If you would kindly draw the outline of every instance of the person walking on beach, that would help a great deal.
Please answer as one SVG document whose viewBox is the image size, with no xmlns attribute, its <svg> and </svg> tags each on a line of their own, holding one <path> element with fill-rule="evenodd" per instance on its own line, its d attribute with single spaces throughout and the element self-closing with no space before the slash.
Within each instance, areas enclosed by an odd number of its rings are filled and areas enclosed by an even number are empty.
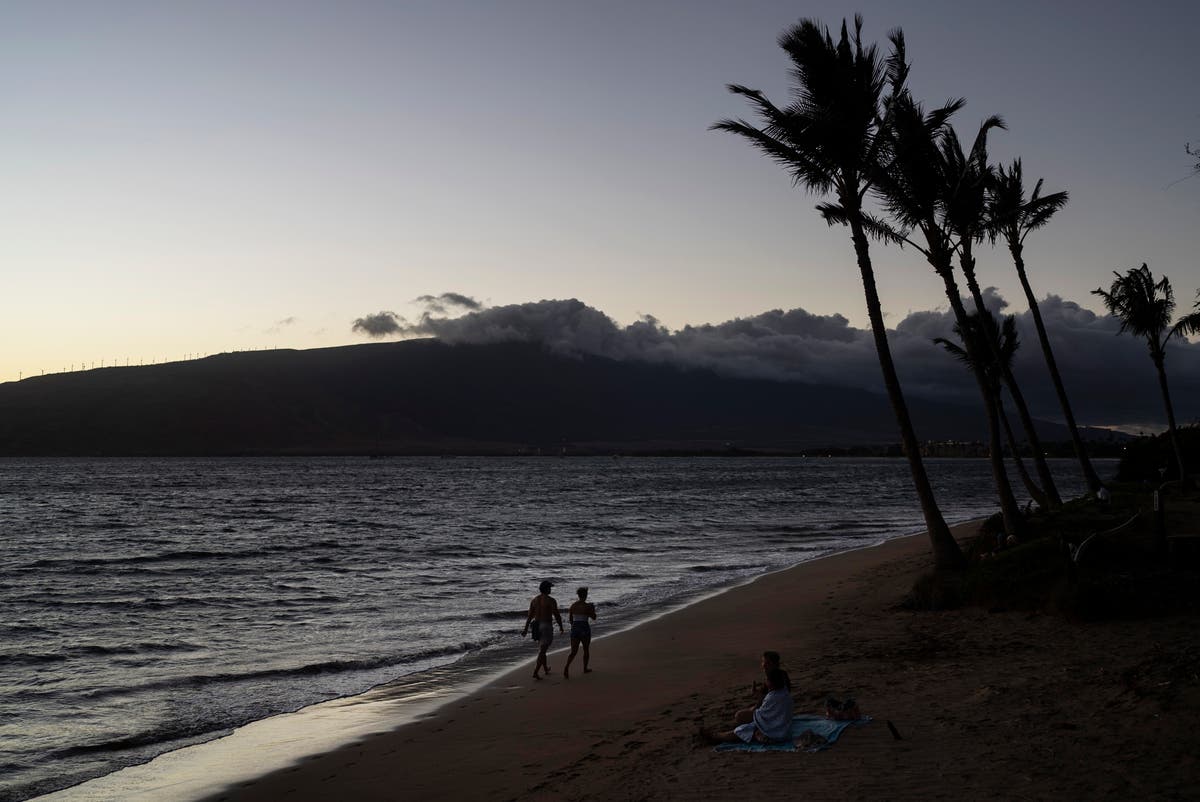
<svg viewBox="0 0 1200 802">
<path fill-rule="evenodd" d="M 551 581 L 542 581 L 539 587 L 539 594 L 531 600 L 526 623 L 522 633 L 523 638 L 528 631 L 532 622 L 534 637 L 539 643 L 539 652 L 533 675 L 534 679 L 540 679 L 539 670 L 543 669 L 547 676 L 550 670 L 547 660 L 547 650 L 552 643 L 554 635 L 552 621 L 557 621 L 560 633 L 564 631 L 560 613 L 557 602 L 549 593 L 553 585 Z"/>
<path fill-rule="evenodd" d="M 583 659 L 584 673 L 590 673 L 590 647 L 591 633 L 589 619 L 596 620 L 595 604 L 587 602 L 588 587 L 581 587 L 576 590 L 578 598 L 570 607 L 568 611 L 568 619 L 571 629 L 570 639 L 571 649 L 563 674 L 565 679 L 569 679 L 569 670 L 571 663 L 575 658 L 581 644 L 583 648 Z"/>
<path fill-rule="evenodd" d="M 762 703 L 768 691 L 767 685 L 756 680 L 752 687 L 752 694 L 755 701 L 754 706 L 737 711 L 735 715 L 735 723 L 744 724 L 752 721 L 756 710 Z M 777 651 L 767 650 L 762 653 L 761 664 L 764 674 L 769 673 L 772 669 L 782 671 L 782 681 L 790 694 L 790 677 L 781 667 L 781 656 Z"/>
</svg>

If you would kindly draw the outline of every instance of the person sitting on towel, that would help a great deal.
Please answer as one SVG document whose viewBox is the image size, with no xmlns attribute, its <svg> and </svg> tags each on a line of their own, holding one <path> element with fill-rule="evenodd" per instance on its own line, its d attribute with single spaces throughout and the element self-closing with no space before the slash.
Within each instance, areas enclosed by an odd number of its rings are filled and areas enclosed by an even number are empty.
<svg viewBox="0 0 1200 802">
<path fill-rule="evenodd" d="M 754 712 L 761 703 L 767 692 L 767 687 L 765 683 L 761 683 L 756 680 L 752 686 L 752 696 L 755 702 L 753 706 L 739 710 L 735 713 L 735 724 L 749 723 L 753 720 Z M 782 669 L 780 652 L 768 650 L 762 653 L 761 664 L 764 674 L 773 669 Z M 783 671 L 784 683 L 790 693 L 790 678 L 785 670 Z"/>
<path fill-rule="evenodd" d="M 745 743 L 772 743 L 790 740 L 794 708 L 786 674 L 782 669 L 774 668 L 766 671 L 766 681 L 767 691 L 762 702 L 754 711 L 752 721 L 738 725 L 732 731 L 713 733 L 710 737 L 714 742 Z"/>
</svg>

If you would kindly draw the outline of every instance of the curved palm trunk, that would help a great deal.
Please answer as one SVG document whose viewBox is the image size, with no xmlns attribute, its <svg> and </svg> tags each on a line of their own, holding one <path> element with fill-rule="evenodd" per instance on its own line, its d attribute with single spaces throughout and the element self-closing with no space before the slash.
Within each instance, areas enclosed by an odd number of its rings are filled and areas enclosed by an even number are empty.
<svg viewBox="0 0 1200 802">
<path fill-rule="evenodd" d="M 1009 481 L 1000 444 L 1000 426 L 993 397 L 981 366 L 986 363 L 978 353 L 971 353 L 976 350 L 968 337 L 964 342 L 970 356 L 974 374 L 982 397 L 987 420 L 989 439 L 989 460 L 1000 505 L 1006 534 L 1019 537 L 1024 534 L 1024 521 Z M 963 331 L 969 330 L 966 312 L 953 276 L 949 258 L 945 258 L 945 265 L 933 265 L 944 281 L 946 293 L 957 322 Z"/>
<path fill-rule="evenodd" d="M 851 215 L 850 225 L 855 253 L 862 278 L 871 327 L 889 400 L 893 409 L 935 557 L 935 565 L 939 568 L 958 568 L 965 565 L 965 560 L 938 507 L 921 458 L 919 446 L 890 352 L 866 237 L 864 233 L 861 220 Z"/>
<path fill-rule="evenodd" d="M 1158 375 L 1160 387 L 1164 402 L 1168 420 L 1169 435 L 1176 460 L 1181 484 L 1185 488 L 1190 488 L 1189 478 L 1186 473 L 1181 447 L 1178 438 L 1176 424 L 1164 366 L 1163 354 L 1157 353 L 1152 356 Z"/>
<path fill-rule="evenodd" d="M 1007 439 L 1017 471 L 1023 483 L 1033 500 L 1042 508 L 1047 508 L 1047 497 L 1030 476 L 1019 453 L 1019 446 L 1004 408 L 1003 400 L 997 391 L 996 399 L 998 415 Z"/>
<path fill-rule="evenodd" d="M 1052 476 L 1041 445 L 1035 431 L 1035 425 L 1019 388 L 1011 371 L 1007 366 L 1003 366 L 1004 381 L 1008 387 L 1032 450 L 1035 467 L 1045 491 L 1045 499 L 1050 507 L 1058 507 L 1063 504 Z"/>
<path fill-rule="evenodd" d="M 1038 505 L 1060 507 L 1062 502 L 1046 460 L 1035 426 L 1010 365 L 1001 358 L 995 341 L 990 335 L 986 339 L 994 360 L 1001 369 L 1004 382 L 1008 387 L 1031 449 L 1035 467 L 1045 492 Z M 988 318 L 987 312 L 975 274 L 974 267 L 975 263 L 970 251 L 969 243 L 964 242 L 964 249 L 960 259 L 960 264 L 982 323 Z M 1014 456 L 1021 465 L 1017 450 L 1013 448 Z M 996 402 L 1000 403 L 999 395 Z"/>
<path fill-rule="evenodd" d="M 1091 493 L 1095 494 L 1103 485 L 1091 464 L 1078 430 L 1064 385 L 1062 381 L 1041 315 L 1039 306 L 1028 281 L 1022 256 L 1022 245 L 1010 238 L 1009 247 L 1019 279 L 1027 300 L 1035 325 L 1043 355 L 1055 389 L 1069 432 L 1074 450 L 1082 472 Z"/>
</svg>

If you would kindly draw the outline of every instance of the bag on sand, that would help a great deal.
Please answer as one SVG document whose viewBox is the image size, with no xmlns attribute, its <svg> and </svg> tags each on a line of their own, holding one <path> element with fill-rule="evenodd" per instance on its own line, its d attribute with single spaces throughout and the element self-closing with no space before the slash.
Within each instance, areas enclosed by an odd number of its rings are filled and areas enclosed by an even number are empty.
<svg viewBox="0 0 1200 802">
<path fill-rule="evenodd" d="M 861 713 L 857 704 L 853 698 L 849 698 L 843 701 L 831 697 L 826 700 L 826 717 L 832 720 L 846 721 L 847 720 L 856 720 L 861 717 Z"/>
</svg>

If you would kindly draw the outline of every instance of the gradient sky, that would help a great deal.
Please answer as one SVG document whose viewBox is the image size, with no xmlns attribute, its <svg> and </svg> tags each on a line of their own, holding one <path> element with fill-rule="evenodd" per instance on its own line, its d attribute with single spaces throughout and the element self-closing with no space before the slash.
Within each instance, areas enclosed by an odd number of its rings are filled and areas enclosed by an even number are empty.
<svg viewBox="0 0 1200 802">
<path fill-rule="evenodd" d="M 417 296 L 454 291 L 497 305 L 575 297 L 626 324 L 647 313 L 672 328 L 797 307 L 867 325 L 861 286 L 846 231 L 827 228 L 785 174 L 738 138 L 706 130 L 716 119 L 749 113 L 723 85 L 739 81 L 786 100 L 787 64 L 775 38 L 802 15 L 832 23 L 861 10 L 871 41 L 900 25 L 908 38 L 915 94 L 931 103 L 966 96 L 957 125 L 968 139 L 984 116 L 1000 113 L 1011 127 L 991 140 L 994 159 L 1024 158 L 1026 177 L 1072 193 L 1072 202 L 1047 231 L 1030 235 L 1026 255 L 1036 288 L 1101 310 L 1089 291 L 1142 261 L 1172 278 L 1184 308 L 1200 284 L 1200 185 L 1183 145 L 1200 140 L 1200 86 L 1196 62 L 1199 3 L 741 2 L 523 2 L 5 2 L 0 29 L 0 342 L 0 381 L 88 364 L 137 363 L 241 349 L 338 345 L 364 341 L 350 329 L 355 318 L 384 309 L 415 317 Z M 914 253 L 876 249 L 876 267 L 888 322 L 944 304 L 939 281 Z M 1019 311 L 1025 307 L 1005 253 L 982 251 L 979 271 Z"/>
</svg>

